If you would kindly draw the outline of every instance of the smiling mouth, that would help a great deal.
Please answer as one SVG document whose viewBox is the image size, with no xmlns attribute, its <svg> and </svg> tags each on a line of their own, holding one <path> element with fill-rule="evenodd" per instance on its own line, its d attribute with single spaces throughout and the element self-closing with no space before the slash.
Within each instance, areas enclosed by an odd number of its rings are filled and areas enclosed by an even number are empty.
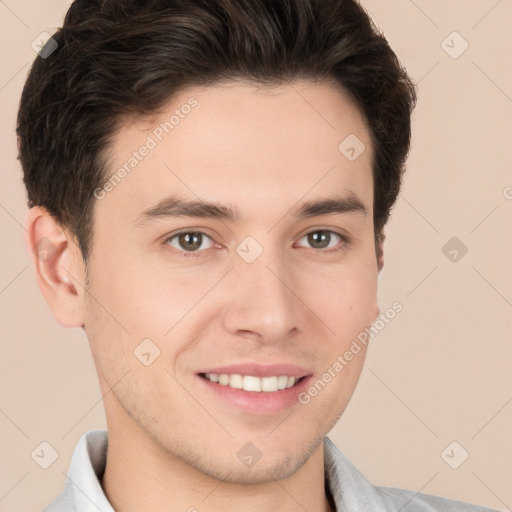
<svg viewBox="0 0 512 512">
<path fill-rule="evenodd" d="M 200 373 L 199 376 L 209 381 L 217 384 L 235 389 L 242 389 L 249 392 L 256 392 L 271 393 L 291 388 L 299 384 L 306 376 L 298 378 L 291 376 L 284 375 L 264 377 L 259 377 L 250 375 L 232 374 Z"/>
</svg>

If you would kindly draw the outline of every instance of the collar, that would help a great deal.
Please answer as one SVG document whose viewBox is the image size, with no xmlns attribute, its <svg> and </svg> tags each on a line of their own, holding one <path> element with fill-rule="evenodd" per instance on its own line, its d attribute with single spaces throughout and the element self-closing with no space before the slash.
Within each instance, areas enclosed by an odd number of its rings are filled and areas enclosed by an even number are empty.
<svg viewBox="0 0 512 512">
<path fill-rule="evenodd" d="M 82 435 L 75 449 L 63 491 L 56 501 L 60 500 L 76 512 L 115 512 L 100 484 L 105 469 L 108 444 L 108 430 L 90 430 Z M 356 510 L 360 512 L 376 512 L 385 511 L 385 507 L 374 486 L 357 470 L 328 437 L 324 437 L 324 448 L 325 487 L 332 497 L 336 508 L 336 512 L 350 512 Z M 46 511 L 53 511 L 50 505 Z"/>
</svg>

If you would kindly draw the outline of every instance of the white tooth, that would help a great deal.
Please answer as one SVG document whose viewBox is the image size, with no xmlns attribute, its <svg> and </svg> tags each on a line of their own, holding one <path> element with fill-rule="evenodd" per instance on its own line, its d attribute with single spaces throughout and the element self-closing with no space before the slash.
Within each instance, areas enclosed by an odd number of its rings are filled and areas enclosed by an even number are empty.
<svg viewBox="0 0 512 512">
<path fill-rule="evenodd" d="M 259 377 L 251 376 L 244 376 L 243 379 L 243 389 L 247 391 L 255 391 L 260 392 L 261 390 L 261 380 Z"/>
<path fill-rule="evenodd" d="M 244 388 L 243 387 L 243 379 L 241 375 L 239 374 L 231 374 L 229 380 L 229 386 L 233 388 L 240 389 Z"/>
<path fill-rule="evenodd" d="M 277 388 L 280 390 L 282 390 L 286 388 L 287 387 L 288 377 L 284 375 L 283 376 L 279 376 L 277 379 Z"/>
<path fill-rule="evenodd" d="M 206 373 L 205 377 L 211 381 L 224 386 L 228 386 L 237 389 L 243 389 L 250 392 L 274 392 L 292 387 L 299 380 L 294 377 L 289 377 L 284 375 L 260 378 L 255 376 L 243 376 L 239 374 L 226 374 Z"/>
<path fill-rule="evenodd" d="M 262 391 L 269 392 L 273 392 L 278 390 L 278 388 L 277 384 L 278 378 L 274 376 L 275 377 L 265 377 L 261 379 L 261 387 Z"/>
</svg>

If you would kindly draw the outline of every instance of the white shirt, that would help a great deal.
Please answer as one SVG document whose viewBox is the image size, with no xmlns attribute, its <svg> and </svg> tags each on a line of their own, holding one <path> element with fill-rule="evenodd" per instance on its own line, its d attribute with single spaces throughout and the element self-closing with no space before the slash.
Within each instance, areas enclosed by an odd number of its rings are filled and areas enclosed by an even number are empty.
<svg viewBox="0 0 512 512">
<path fill-rule="evenodd" d="M 332 495 L 337 512 L 497 512 L 496 510 L 438 497 L 395 488 L 374 486 L 350 463 L 336 446 L 326 437 L 324 441 L 324 454 L 326 487 Z M 80 439 L 74 452 L 64 487 L 61 493 L 43 512 L 115 512 L 105 495 L 100 483 L 105 469 L 108 441 L 108 430 L 92 430 L 85 433 Z"/>
</svg>

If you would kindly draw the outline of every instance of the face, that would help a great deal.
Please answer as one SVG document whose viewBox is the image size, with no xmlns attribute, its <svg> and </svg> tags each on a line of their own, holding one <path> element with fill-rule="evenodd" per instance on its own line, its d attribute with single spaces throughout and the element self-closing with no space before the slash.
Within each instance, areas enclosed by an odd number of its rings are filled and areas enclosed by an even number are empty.
<svg viewBox="0 0 512 512">
<path fill-rule="evenodd" d="M 259 483 L 293 474 L 305 463 L 343 412 L 355 388 L 365 357 L 365 346 L 339 369 L 340 359 L 360 333 L 374 321 L 379 311 L 376 303 L 377 263 L 374 240 L 371 139 L 359 112 L 342 92 L 327 84 L 302 82 L 265 89 L 242 83 L 228 82 L 214 86 L 182 90 L 158 116 L 126 122 L 110 148 L 109 170 L 118 176 L 95 192 L 94 237 L 89 264 L 89 293 L 84 296 L 85 327 L 102 387 L 110 435 L 131 436 L 154 447 L 156 453 L 185 462 L 204 474 L 238 483 Z M 367 147 L 356 160 L 350 159 L 338 147 L 352 133 Z M 250 456 L 260 459 L 251 466 Z"/>
</svg>

